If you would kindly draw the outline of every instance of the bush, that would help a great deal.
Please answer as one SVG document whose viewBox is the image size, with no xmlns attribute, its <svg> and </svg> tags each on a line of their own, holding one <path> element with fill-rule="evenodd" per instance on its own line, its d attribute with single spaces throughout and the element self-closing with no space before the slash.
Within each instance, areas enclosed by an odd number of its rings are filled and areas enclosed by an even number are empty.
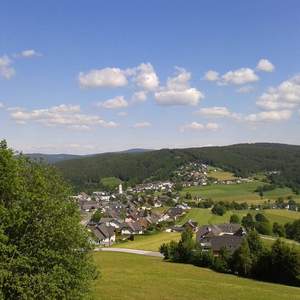
<svg viewBox="0 0 300 300">
<path fill-rule="evenodd" d="M 239 224 L 240 224 L 240 219 L 238 215 L 234 214 L 232 215 L 231 215 L 230 219 L 230 223 Z"/>
<path fill-rule="evenodd" d="M 220 216 L 224 215 L 226 212 L 226 208 L 223 206 L 219 204 L 215 204 L 212 209 L 212 213 Z"/>
</svg>

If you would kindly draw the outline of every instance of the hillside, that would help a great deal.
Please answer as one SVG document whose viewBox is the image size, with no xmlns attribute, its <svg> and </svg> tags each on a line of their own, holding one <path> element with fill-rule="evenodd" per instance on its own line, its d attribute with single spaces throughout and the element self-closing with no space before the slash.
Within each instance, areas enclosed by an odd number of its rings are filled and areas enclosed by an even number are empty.
<svg viewBox="0 0 300 300">
<path fill-rule="evenodd" d="M 93 286 L 93 293 L 94 299 L 101 299 L 106 300 L 120 299 L 120 295 L 123 300 L 135 299 L 148 300 L 156 299 L 173 300 L 179 299 L 202 300 L 248 300 L 252 299 L 261 300 L 281 300 L 300 299 L 299 288 L 292 287 L 276 284 L 267 283 L 214 272 L 210 270 L 189 265 L 163 262 L 160 258 L 142 256 L 133 254 L 100 252 L 94 254 L 94 259 L 101 272 L 101 276 L 96 281 Z"/>
<path fill-rule="evenodd" d="M 63 161 L 56 163 L 56 165 L 61 171 L 67 180 L 69 180 L 78 190 L 93 187 L 97 187 L 101 178 L 114 176 L 119 178 L 123 181 L 140 182 L 150 177 L 154 179 L 161 179 L 168 178 L 169 174 L 181 165 L 187 162 L 198 160 L 203 162 L 232 172 L 238 176 L 246 176 L 263 171 L 280 171 L 279 175 L 273 175 L 272 180 L 277 183 L 291 187 L 295 190 L 300 190 L 300 146 L 266 143 L 259 143 L 255 144 L 241 144 L 228 146 L 178 149 L 164 149 L 153 151 L 133 153 L 111 153 L 101 154 Z"/>
</svg>

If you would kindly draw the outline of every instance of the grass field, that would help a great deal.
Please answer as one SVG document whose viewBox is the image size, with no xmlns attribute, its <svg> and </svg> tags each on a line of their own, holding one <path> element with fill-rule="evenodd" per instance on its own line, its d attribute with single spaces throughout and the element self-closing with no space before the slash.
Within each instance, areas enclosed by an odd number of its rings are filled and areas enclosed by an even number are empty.
<svg viewBox="0 0 300 300">
<path fill-rule="evenodd" d="M 231 180 L 236 179 L 236 178 L 233 173 L 220 170 L 216 170 L 218 171 L 212 171 L 208 172 L 208 176 L 211 177 L 212 177 L 218 180 Z"/>
<path fill-rule="evenodd" d="M 207 186 L 197 186 L 184 188 L 181 192 L 181 195 L 184 196 L 187 192 L 191 193 L 193 197 L 198 196 L 204 198 L 210 198 L 216 201 L 228 201 L 245 202 L 252 203 L 256 204 L 261 203 L 269 199 L 274 200 L 280 197 L 294 196 L 295 200 L 300 200 L 299 196 L 297 196 L 288 188 L 277 188 L 272 191 L 265 192 L 263 200 L 255 191 L 258 186 L 263 185 L 263 183 L 259 181 L 254 181 L 249 183 L 233 184 L 228 185 L 224 184 L 215 184 Z"/>
<path fill-rule="evenodd" d="M 253 216 L 259 212 L 254 210 L 240 210 L 228 211 L 222 216 L 212 214 L 210 209 L 192 208 L 183 218 L 179 220 L 178 224 L 183 224 L 190 219 L 197 221 L 199 225 L 212 224 L 216 224 L 225 223 L 229 222 L 231 214 L 237 214 L 241 218 L 250 212 Z M 279 224 L 284 224 L 288 222 L 292 222 L 297 219 L 300 219 L 300 212 L 296 212 L 292 211 L 276 209 L 270 209 L 266 210 L 258 211 L 264 213 L 271 223 L 276 222 L 281 223 Z"/>
<path fill-rule="evenodd" d="M 127 242 L 114 245 L 113 247 L 119 247 L 124 248 L 141 250 L 158 251 L 160 246 L 164 243 L 171 242 L 169 241 L 174 240 L 176 241 L 180 239 L 180 233 L 172 232 L 173 233 L 163 232 L 156 233 L 158 234 L 135 236 L 135 241 L 129 241 Z"/>
<path fill-rule="evenodd" d="M 142 256 L 133 254 L 99 252 L 94 254 L 95 261 L 102 275 L 94 282 L 92 291 L 94 299 L 99 300 L 175 300 L 183 299 L 196 300 L 267 300 L 296 300 L 300 299 L 300 289 L 298 288 L 267 283 L 241 278 L 231 275 L 227 275 L 189 265 L 170 263 L 164 262 L 159 258 Z"/>
</svg>

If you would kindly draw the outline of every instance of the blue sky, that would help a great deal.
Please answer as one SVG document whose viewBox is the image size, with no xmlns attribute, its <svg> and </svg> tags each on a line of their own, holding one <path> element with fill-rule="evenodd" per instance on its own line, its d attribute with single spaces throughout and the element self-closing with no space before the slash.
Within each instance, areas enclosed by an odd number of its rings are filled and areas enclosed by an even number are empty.
<svg viewBox="0 0 300 300">
<path fill-rule="evenodd" d="M 233 144 L 243 142 L 277 142 L 299 144 L 300 114 L 300 5 L 299 1 L 170 1 L 5 1 L 1 3 L 0 20 L 0 138 L 6 138 L 11 146 L 24 152 L 67 153 L 92 153 L 121 150 L 137 147 L 154 148 Z"/>
</svg>

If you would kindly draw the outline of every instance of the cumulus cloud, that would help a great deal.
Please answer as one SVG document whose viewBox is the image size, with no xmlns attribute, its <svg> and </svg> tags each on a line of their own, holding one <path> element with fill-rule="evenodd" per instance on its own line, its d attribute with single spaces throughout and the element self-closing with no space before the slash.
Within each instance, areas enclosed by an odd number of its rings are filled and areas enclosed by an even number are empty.
<svg viewBox="0 0 300 300">
<path fill-rule="evenodd" d="M 139 87 L 145 90 L 149 91 L 153 91 L 157 89 L 159 85 L 159 79 L 153 67 L 150 63 L 143 63 L 136 67 L 137 68 L 127 70 L 128 74 L 130 75 L 134 75 L 134 81 L 137 85 Z"/>
<path fill-rule="evenodd" d="M 240 85 L 252 82 L 258 81 L 260 79 L 259 78 L 252 69 L 248 68 L 242 68 L 232 71 L 230 71 L 222 75 L 222 83 L 225 84 L 229 84 Z"/>
<path fill-rule="evenodd" d="M 19 57 L 28 58 L 34 57 L 41 56 L 41 53 L 40 53 L 33 49 L 26 49 L 28 50 L 23 50 L 20 54 L 16 55 Z"/>
<path fill-rule="evenodd" d="M 4 104 L 5 103 L 0 102 L 0 109 L 5 107 Z"/>
<path fill-rule="evenodd" d="M 161 88 L 159 91 L 155 92 L 154 96 L 157 103 L 161 105 L 192 105 L 194 106 L 198 104 L 200 100 L 204 98 L 204 94 L 199 90 L 195 88 L 190 87 L 189 81 L 191 77 L 191 74 L 185 70 L 181 68 L 177 68 L 177 74 L 173 77 L 168 78 L 166 86 Z"/>
<path fill-rule="evenodd" d="M 128 102 L 125 100 L 123 96 L 117 96 L 115 97 L 107 100 L 103 102 L 100 102 L 96 104 L 98 107 L 102 107 L 108 109 L 117 109 L 124 108 L 128 106 Z"/>
<path fill-rule="evenodd" d="M 152 126 L 151 125 L 151 123 L 149 122 L 144 121 L 146 122 L 139 122 L 134 124 L 133 127 L 136 128 L 144 128 Z"/>
<path fill-rule="evenodd" d="M 260 97 L 256 103 L 260 107 L 267 110 L 271 110 L 289 108 L 293 108 L 300 105 L 300 74 L 282 82 L 281 84 L 276 87 L 272 87 L 267 90 L 267 92 L 263 93 Z"/>
<path fill-rule="evenodd" d="M 267 59 L 260 59 L 258 63 L 256 68 L 258 69 L 256 70 L 267 72 L 273 72 L 275 68 L 275 66 Z"/>
<path fill-rule="evenodd" d="M 10 114 L 11 118 L 15 120 L 19 124 L 25 124 L 29 122 L 34 122 L 42 124 L 45 126 L 62 126 L 71 129 L 75 129 L 86 130 L 91 128 L 91 126 L 99 126 L 108 128 L 112 128 L 118 125 L 114 122 L 108 122 L 103 120 L 98 116 L 82 114 L 80 111 L 80 105 L 68 105 L 62 104 L 62 105 L 50 107 L 51 108 L 39 109 L 29 111 L 22 109 L 12 110 Z"/>
<path fill-rule="evenodd" d="M 231 112 L 225 107 L 205 107 L 207 108 L 202 108 L 198 111 L 195 113 L 200 114 L 205 116 L 214 117 L 226 117 L 231 115 Z"/>
<path fill-rule="evenodd" d="M 256 114 L 251 114 L 245 117 L 245 121 L 252 122 L 264 122 L 281 121 L 289 120 L 292 115 L 292 111 L 288 110 L 284 110 L 278 111 L 279 110 L 274 110 L 272 111 L 266 111 L 260 112 Z"/>
<path fill-rule="evenodd" d="M 85 72 L 80 72 L 78 78 L 80 86 L 84 88 L 90 88 L 113 87 L 119 87 L 126 86 L 128 83 L 125 72 L 122 70 L 118 68 L 109 68 L 108 66 L 108 68 L 92 70 L 88 72 L 84 73 Z"/>
<path fill-rule="evenodd" d="M 145 102 L 147 99 L 147 92 L 145 91 L 137 91 L 139 92 L 135 92 L 132 97 L 132 102 L 134 103 L 138 103 Z"/>
<path fill-rule="evenodd" d="M 215 81 L 219 80 L 219 73 L 213 70 L 210 70 L 206 72 L 204 76 L 204 79 L 210 81 Z"/>
<path fill-rule="evenodd" d="M 15 74 L 15 70 L 12 66 L 12 61 L 8 56 L 4 55 L 5 56 L 0 57 L 0 77 L 2 77 L 7 80 L 12 78 Z"/>
<path fill-rule="evenodd" d="M 215 131 L 219 129 L 221 127 L 216 123 L 212 123 L 202 124 L 194 121 L 194 122 L 184 125 L 180 128 L 180 131 L 183 132 L 191 130 L 192 131 L 199 131 L 208 130 Z"/>
</svg>

